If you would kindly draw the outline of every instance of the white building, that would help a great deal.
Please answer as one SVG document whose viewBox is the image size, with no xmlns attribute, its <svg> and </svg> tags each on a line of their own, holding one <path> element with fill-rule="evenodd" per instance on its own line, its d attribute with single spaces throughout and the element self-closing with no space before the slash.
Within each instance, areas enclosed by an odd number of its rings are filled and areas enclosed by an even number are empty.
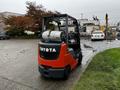
<svg viewBox="0 0 120 90">
<path fill-rule="evenodd" d="M 92 34 L 90 33 L 93 32 L 95 30 L 100 30 L 100 24 L 99 20 L 91 20 L 85 19 L 81 19 L 79 20 L 81 31 L 82 32 L 84 32 L 88 34 Z"/>
</svg>

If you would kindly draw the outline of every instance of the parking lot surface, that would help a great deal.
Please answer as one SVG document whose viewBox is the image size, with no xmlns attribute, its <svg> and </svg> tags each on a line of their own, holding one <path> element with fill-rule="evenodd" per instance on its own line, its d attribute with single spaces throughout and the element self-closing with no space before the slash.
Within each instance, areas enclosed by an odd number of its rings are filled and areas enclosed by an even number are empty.
<svg viewBox="0 0 120 90">
<path fill-rule="evenodd" d="M 82 66 L 75 69 L 71 74 L 68 80 L 60 80 L 46 79 L 41 77 L 38 71 L 37 57 L 38 45 L 39 40 L 1 40 L 0 43 L 0 90 L 69 90 L 74 84 L 84 70 L 88 63 L 90 58 L 93 56 L 93 49 L 97 49 L 96 53 L 97 52 L 101 51 L 107 48 L 111 48 L 112 44 L 107 44 L 107 42 L 94 42 L 83 40 L 81 42 L 83 55 L 83 59 Z M 84 44 L 86 44 L 91 46 L 94 48 L 84 48 Z M 118 43 L 117 41 L 117 45 L 114 45 L 115 47 L 120 45 L 119 41 Z M 104 48 L 102 47 L 105 45 L 106 45 Z M 115 41 L 114 43 L 116 43 Z M 108 45 L 110 46 L 107 46 Z"/>
</svg>

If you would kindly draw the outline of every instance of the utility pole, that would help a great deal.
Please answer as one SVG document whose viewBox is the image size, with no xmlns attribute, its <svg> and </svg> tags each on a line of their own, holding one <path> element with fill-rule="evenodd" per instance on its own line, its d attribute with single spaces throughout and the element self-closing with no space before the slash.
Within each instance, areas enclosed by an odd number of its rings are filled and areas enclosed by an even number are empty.
<svg viewBox="0 0 120 90">
<path fill-rule="evenodd" d="M 83 13 L 81 13 L 81 19 L 83 19 Z"/>
<path fill-rule="evenodd" d="M 108 33 L 108 15 L 107 12 L 105 18 L 106 22 L 106 26 L 105 33 L 106 41 L 108 37 L 107 31 Z"/>
</svg>

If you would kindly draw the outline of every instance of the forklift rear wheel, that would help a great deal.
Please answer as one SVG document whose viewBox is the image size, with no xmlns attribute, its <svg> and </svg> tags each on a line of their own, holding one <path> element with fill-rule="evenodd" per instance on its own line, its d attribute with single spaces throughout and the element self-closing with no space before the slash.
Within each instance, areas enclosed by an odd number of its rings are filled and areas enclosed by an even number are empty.
<svg viewBox="0 0 120 90">
<path fill-rule="evenodd" d="M 81 65 L 82 61 L 82 54 L 80 52 L 78 62 L 78 66 Z"/>
<path fill-rule="evenodd" d="M 70 66 L 68 66 L 65 68 L 64 75 L 64 80 L 68 79 L 68 78 L 70 74 L 71 70 Z"/>
</svg>

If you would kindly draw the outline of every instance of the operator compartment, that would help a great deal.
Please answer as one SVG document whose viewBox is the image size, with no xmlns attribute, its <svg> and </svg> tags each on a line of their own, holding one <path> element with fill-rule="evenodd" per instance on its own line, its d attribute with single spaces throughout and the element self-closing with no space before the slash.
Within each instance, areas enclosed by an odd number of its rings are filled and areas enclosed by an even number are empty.
<svg viewBox="0 0 120 90">
<path fill-rule="evenodd" d="M 66 42 L 66 35 L 64 22 L 65 22 L 63 18 L 53 18 L 55 19 L 51 18 L 47 17 L 48 18 L 44 18 L 43 28 L 40 41 L 39 44 L 39 51 L 40 57 L 44 59 L 45 60 L 55 60 L 59 57 L 61 46 L 62 43 L 65 42 Z"/>
</svg>

